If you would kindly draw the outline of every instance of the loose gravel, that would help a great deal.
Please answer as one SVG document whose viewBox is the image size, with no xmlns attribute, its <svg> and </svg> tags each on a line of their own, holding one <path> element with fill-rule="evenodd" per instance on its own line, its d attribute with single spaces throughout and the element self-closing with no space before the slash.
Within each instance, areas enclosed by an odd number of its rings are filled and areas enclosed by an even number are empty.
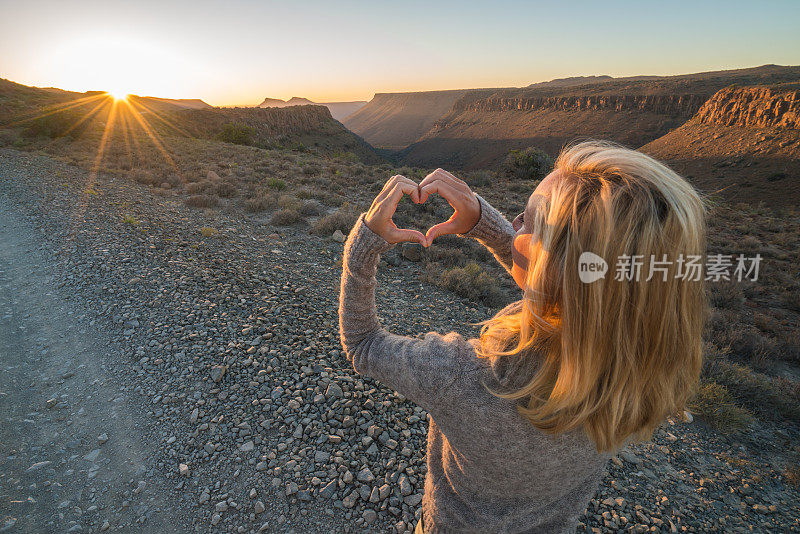
<svg viewBox="0 0 800 534">
<path fill-rule="evenodd" d="M 336 311 L 342 244 L 334 239 L 308 235 L 307 227 L 279 228 L 269 225 L 269 215 L 247 215 L 226 207 L 190 209 L 174 196 L 153 196 L 148 189 L 117 177 L 94 176 L 46 157 L 0 149 L 0 210 L 22 217 L 37 229 L 30 238 L 43 247 L 59 298 L 74 306 L 110 348 L 106 367 L 113 387 L 132 402 L 131 409 L 142 422 L 133 426 L 122 421 L 96 429 L 97 443 L 86 454 L 124 437 L 149 445 L 151 454 L 141 459 L 141 470 L 126 489 L 131 495 L 162 487 L 160 509 L 185 519 L 186 529 L 201 532 L 412 532 L 423 494 L 427 413 L 373 380 L 356 375 L 339 349 Z M 799 491 L 782 474 L 797 457 L 798 430 L 758 421 L 746 436 L 730 437 L 713 432 L 700 422 L 668 421 L 649 442 L 627 449 L 611 460 L 603 484 L 582 518 L 579 532 L 775 532 L 800 531 Z M 378 307 L 384 324 L 395 333 L 416 335 L 433 330 L 475 335 L 477 323 L 495 311 L 419 283 L 419 266 L 392 250 L 379 267 Z M 67 506 L 46 509 L 57 532 L 72 522 L 89 531 L 149 528 L 147 514 L 139 523 L 126 517 L 121 503 L 91 504 L 90 491 L 72 495 Z M 4 503 L 36 497 L 27 473 L 6 449 L 0 485 Z M 9 508 L 0 521 L 0 531 L 25 531 L 26 518 Z M 16 392 L 4 390 L 3 404 L 14 403 Z M 51 447 L 62 447 L 67 433 L 53 439 Z M 82 512 L 97 505 L 94 515 Z"/>
</svg>

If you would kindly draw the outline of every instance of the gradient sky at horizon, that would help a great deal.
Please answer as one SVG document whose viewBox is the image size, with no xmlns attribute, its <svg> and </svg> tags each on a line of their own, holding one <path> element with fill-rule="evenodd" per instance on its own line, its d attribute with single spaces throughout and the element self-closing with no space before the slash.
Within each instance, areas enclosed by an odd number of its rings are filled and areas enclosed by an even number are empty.
<svg viewBox="0 0 800 534">
<path fill-rule="evenodd" d="M 200 98 L 214 105 L 257 105 L 266 96 L 285 99 L 299 95 L 315 101 L 369 100 L 374 93 L 462 88 L 522 86 L 555 78 L 582 75 L 665 75 L 756 66 L 769 63 L 800 65 L 800 0 L 703 2 L 664 1 L 546 2 L 542 1 L 442 2 L 407 1 L 403 3 L 307 0 L 302 3 L 241 0 L 214 2 L 206 0 L 130 0 L 16 1 L 0 0 L 0 76 L 26 85 L 51 86 L 77 91 L 102 90 L 175 98 Z"/>
</svg>

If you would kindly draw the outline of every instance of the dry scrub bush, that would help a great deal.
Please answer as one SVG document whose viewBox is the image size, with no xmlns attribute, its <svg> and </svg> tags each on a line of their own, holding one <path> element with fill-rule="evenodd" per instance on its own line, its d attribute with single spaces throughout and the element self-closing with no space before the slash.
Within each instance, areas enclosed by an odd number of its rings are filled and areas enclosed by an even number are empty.
<svg viewBox="0 0 800 534">
<path fill-rule="evenodd" d="M 422 276 L 423 281 L 451 291 L 464 298 L 491 306 L 500 306 L 505 302 L 506 298 L 500 286 L 499 280 L 489 273 L 486 269 L 476 262 L 471 262 L 462 267 L 454 267 L 443 269 L 436 263 L 429 263 L 426 270 Z"/>
<path fill-rule="evenodd" d="M 726 387 L 712 381 L 701 385 L 689 404 L 689 406 L 693 412 L 700 415 L 712 426 L 717 430 L 724 433 L 735 432 L 745 429 L 753 420 L 752 414 L 747 410 L 737 405 Z"/>
<path fill-rule="evenodd" d="M 336 211 L 322 217 L 312 224 L 311 233 L 316 235 L 329 236 L 333 234 L 336 230 L 340 230 L 344 235 L 348 235 L 352 227 L 360 214 L 349 204 L 344 204 Z"/>
<path fill-rule="evenodd" d="M 318 201 L 314 200 L 306 200 L 302 202 L 299 211 L 303 216 L 317 216 L 321 215 L 324 211 L 323 207 Z"/>
<path fill-rule="evenodd" d="M 211 196 L 203 194 L 199 194 L 190 196 L 185 200 L 185 204 L 190 207 L 201 208 L 212 207 L 217 205 L 217 199 Z"/>
<path fill-rule="evenodd" d="M 277 200 L 274 194 L 264 193 L 257 194 L 245 200 L 243 204 L 246 211 L 253 213 L 265 211 L 274 207 L 277 205 Z"/>
<path fill-rule="evenodd" d="M 300 223 L 304 220 L 300 213 L 293 209 L 281 209 L 273 214 L 270 220 L 270 224 L 278 226 L 287 226 Z"/>
</svg>

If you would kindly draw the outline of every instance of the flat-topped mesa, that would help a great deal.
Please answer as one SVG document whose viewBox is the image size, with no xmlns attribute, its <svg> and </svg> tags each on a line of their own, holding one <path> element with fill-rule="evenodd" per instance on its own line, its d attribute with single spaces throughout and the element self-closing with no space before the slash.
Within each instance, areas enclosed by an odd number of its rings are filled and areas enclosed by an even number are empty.
<svg viewBox="0 0 800 534">
<path fill-rule="evenodd" d="M 800 89 L 794 84 L 788 87 L 774 86 L 728 87 L 719 91 L 708 100 L 697 113 L 697 119 L 704 124 L 714 124 L 728 126 L 765 128 L 772 127 L 800 129 Z"/>
<path fill-rule="evenodd" d="M 475 101 L 462 100 L 456 103 L 455 110 L 460 104 L 463 111 L 524 111 L 546 109 L 569 111 L 628 111 L 649 112 L 667 115 L 689 117 L 698 111 L 708 97 L 700 94 L 670 94 L 668 95 L 597 95 L 550 97 L 507 97 L 493 96 Z"/>
</svg>

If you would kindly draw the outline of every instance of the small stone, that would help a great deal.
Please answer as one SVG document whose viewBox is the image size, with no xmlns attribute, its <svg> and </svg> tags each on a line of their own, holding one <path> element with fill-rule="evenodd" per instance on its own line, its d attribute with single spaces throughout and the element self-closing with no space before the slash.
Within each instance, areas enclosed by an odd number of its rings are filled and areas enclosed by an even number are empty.
<svg viewBox="0 0 800 534">
<path fill-rule="evenodd" d="M 400 476 L 399 484 L 401 493 L 404 497 L 410 495 L 413 493 L 413 489 L 407 476 L 404 474 Z"/>
<path fill-rule="evenodd" d="M 188 465 L 184 463 L 180 463 L 179 466 L 179 474 L 182 476 L 187 476 L 187 478 L 190 474 L 189 466 Z"/>
<path fill-rule="evenodd" d="M 249 440 L 243 444 L 239 447 L 240 451 L 245 452 L 249 452 L 253 450 L 255 446 L 253 441 Z"/>
<path fill-rule="evenodd" d="M 263 502 L 259 500 L 259 501 L 256 502 L 254 506 L 254 510 L 255 514 L 260 514 L 264 512 L 265 511 L 265 507 Z"/>
<path fill-rule="evenodd" d="M 208 502 L 210 499 L 210 495 L 207 490 L 206 492 L 205 489 L 201 494 L 198 501 L 200 504 L 204 504 Z"/>
<path fill-rule="evenodd" d="M 417 262 L 421 260 L 422 253 L 421 252 L 422 246 L 416 243 L 409 243 L 407 242 L 402 244 L 401 251 L 401 255 L 406 259 L 410 261 Z"/>
<path fill-rule="evenodd" d="M 344 243 L 346 239 L 345 235 L 339 230 L 335 230 L 331 236 L 331 239 L 336 242 L 340 243 Z"/>
<path fill-rule="evenodd" d="M 103 433 L 99 435 L 97 439 L 99 445 L 101 445 L 105 444 L 108 440 L 109 439 L 107 434 L 105 433 Z"/>
<path fill-rule="evenodd" d="M 406 496 L 403 501 L 407 506 L 415 507 L 419 505 L 423 498 L 423 494 L 411 494 L 413 495 Z"/>
<path fill-rule="evenodd" d="M 372 482 L 375 478 L 373 474 L 369 468 L 365 467 L 358 473 L 357 478 L 358 481 L 366 484 Z"/>
<path fill-rule="evenodd" d="M 97 449 L 93 450 L 84 456 L 84 459 L 88 461 L 93 462 L 97 459 L 100 453 L 100 449 Z"/>
<path fill-rule="evenodd" d="M 356 502 L 358 498 L 358 491 L 353 491 L 343 499 L 342 503 L 344 507 L 349 509 L 354 507 Z"/>
<path fill-rule="evenodd" d="M 214 382 L 218 383 L 221 381 L 227 370 L 227 365 L 214 365 L 211 370 L 211 377 Z"/>
<path fill-rule="evenodd" d="M 335 480 L 330 482 L 320 490 L 319 495 L 324 498 L 329 499 L 333 497 L 335 493 L 337 488 L 337 484 Z"/>
<path fill-rule="evenodd" d="M 338 384 L 332 382 L 328 386 L 325 393 L 326 399 L 339 398 L 343 398 L 343 392 L 341 388 Z"/>
<path fill-rule="evenodd" d="M 377 514 L 374 510 L 370 509 L 367 509 L 363 512 L 362 517 L 367 524 L 370 524 L 374 522 L 377 518 Z"/>
<path fill-rule="evenodd" d="M 216 526 L 220 521 L 221 519 L 221 515 L 218 513 L 214 513 L 211 518 L 211 524 L 212 526 Z"/>
</svg>

